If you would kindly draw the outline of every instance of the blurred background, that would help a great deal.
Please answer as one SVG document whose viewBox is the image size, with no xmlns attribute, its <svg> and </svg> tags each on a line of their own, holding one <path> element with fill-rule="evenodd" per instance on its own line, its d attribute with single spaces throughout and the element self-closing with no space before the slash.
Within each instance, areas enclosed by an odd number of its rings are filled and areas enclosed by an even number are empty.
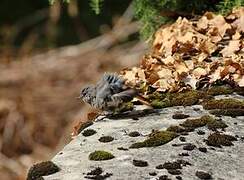
<svg viewBox="0 0 244 180">
<path fill-rule="evenodd" d="M 133 19 L 133 12 L 130 0 L 105 0 L 100 14 L 96 15 L 90 7 L 88 0 L 73 0 L 68 4 L 57 0 L 51 7 L 48 0 L 24 0 L 20 1 L 12 0 L 0 0 L 0 7 L 0 179 L 7 180 L 17 180 L 25 179 L 27 169 L 34 163 L 50 159 L 70 141 L 72 129 L 77 122 L 86 121 L 86 114 L 90 109 L 77 99 L 81 87 L 100 78 L 103 73 L 109 71 L 118 71 L 123 68 L 135 65 L 139 62 L 140 58 L 147 50 L 147 45 L 139 40 L 138 32 L 139 28 L 138 22 Z"/>
</svg>

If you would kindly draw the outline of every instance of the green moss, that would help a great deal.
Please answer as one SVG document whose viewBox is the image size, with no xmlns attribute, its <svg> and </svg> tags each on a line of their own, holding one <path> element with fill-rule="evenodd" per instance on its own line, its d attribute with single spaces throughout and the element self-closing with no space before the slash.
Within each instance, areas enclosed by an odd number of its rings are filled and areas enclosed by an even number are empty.
<svg viewBox="0 0 244 180">
<path fill-rule="evenodd" d="M 27 180 L 30 180 L 43 179 L 40 177 L 52 174 L 57 172 L 61 169 L 59 167 L 52 162 L 50 161 L 45 161 L 47 162 L 42 162 L 34 165 L 29 169 L 27 177 Z"/>
<path fill-rule="evenodd" d="M 174 114 L 172 117 L 174 119 L 184 119 L 190 117 L 190 116 L 185 114 L 179 113 Z"/>
<path fill-rule="evenodd" d="M 206 144 L 210 146 L 220 147 L 223 146 L 229 146 L 233 145 L 232 141 L 236 141 L 237 140 L 234 136 L 223 134 L 218 133 L 220 132 L 217 132 L 213 133 L 209 135 L 207 141 L 206 139 Z"/>
<path fill-rule="evenodd" d="M 212 130 L 216 131 L 215 130 L 219 129 L 223 129 L 227 127 L 229 127 L 221 120 L 217 120 L 213 119 L 213 120 L 208 122 L 207 125 L 208 129 Z"/>
<path fill-rule="evenodd" d="M 113 154 L 112 154 L 109 152 L 104 151 L 100 150 L 96 151 L 95 151 L 91 153 L 90 152 L 89 159 L 89 160 L 98 161 L 100 161 L 112 159 L 114 158 Z"/>
<path fill-rule="evenodd" d="M 181 124 L 180 125 L 186 128 L 195 128 L 193 129 L 205 126 L 208 122 L 214 121 L 214 119 L 210 116 L 206 115 L 204 116 L 200 117 L 202 118 L 194 119 L 189 119 L 185 121 Z"/>
<path fill-rule="evenodd" d="M 186 128 L 185 128 L 181 126 L 171 126 L 167 128 L 167 131 L 176 132 L 174 133 L 179 133 L 186 132 Z"/>
<path fill-rule="evenodd" d="M 244 101 L 241 101 L 236 99 L 228 98 L 230 99 L 226 99 L 214 100 L 216 99 L 205 101 L 203 104 L 204 109 L 209 109 L 207 110 L 212 109 L 244 109 Z"/>
<path fill-rule="evenodd" d="M 176 93 L 166 93 L 162 94 L 156 93 L 149 96 L 149 98 L 151 101 L 151 105 L 155 108 L 162 108 L 174 106 L 187 106 L 197 104 L 199 101 L 199 99 L 204 98 L 205 93 L 198 91 L 193 90 L 184 92 Z"/>
<path fill-rule="evenodd" d="M 227 126 L 223 121 L 219 120 L 216 119 L 208 115 L 205 115 L 200 118 L 196 119 L 189 119 L 183 122 L 181 125 L 182 126 L 186 128 L 190 128 L 194 129 L 205 126 L 207 125 L 208 129 L 213 130 L 215 130 L 220 128 L 222 129 L 227 127 Z"/>
<path fill-rule="evenodd" d="M 199 91 L 192 90 L 190 91 L 179 93 L 175 93 L 173 98 L 171 100 L 172 105 L 175 106 L 188 106 L 196 104 L 199 102 L 199 99 L 203 98 L 205 94 L 204 93 Z"/>
<path fill-rule="evenodd" d="M 172 105 L 168 99 L 163 100 L 157 99 L 153 100 L 151 103 L 152 107 L 157 108 L 158 109 L 172 106 Z"/>
<path fill-rule="evenodd" d="M 119 107 L 114 110 L 115 115 L 116 113 L 120 113 L 128 111 L 132 111 L 134 107 L 133 103 L 131 102 L 128 102 L 121 104 Z"/>
<path fill-rule="evenodd" d="M 114 138 L 110 136 L 103 136 L 99 138 L 99 141 L 105 143 L 110 142 L 114 140 Z"/>
<path fill-rule="evenodd" d="M 138 142 L 131 145 L 130 148 L 136 148 L 149 147 L 153 147 L 162 145 L 167 143 L 174 139 L 176 136 L 177 138 L 177 134 L 173 132 L 169 131 L 159 131 L 151 133 L 147 139 L 141 142 Z"/>
<path fill-rule="evenodd" d="M 244 109 L 216 109 L 208 111 L 212 114 L 219 116 L 229 116 L 233 117 L 240 116 L 244 116 Z"/>
<path fill-rule="evenodd" d="M 86 136 L 91 136 L 97 133 L 96 132 L 96 131 L 92 129 L 86 129 L 88 130 L 84 130 L 82 133 L 82 135 L 88 137 Z"/>
<path fill-rule="evenodd" d="M 229 87 L 223 86 L 215 86 L 211 87 L 211 88 L 207 90 L 207 94 L 210 95 L 216 96 L 217 95 L 221 95 L 230 94 L 234 92 L 234 90 Z"/>
</svg>

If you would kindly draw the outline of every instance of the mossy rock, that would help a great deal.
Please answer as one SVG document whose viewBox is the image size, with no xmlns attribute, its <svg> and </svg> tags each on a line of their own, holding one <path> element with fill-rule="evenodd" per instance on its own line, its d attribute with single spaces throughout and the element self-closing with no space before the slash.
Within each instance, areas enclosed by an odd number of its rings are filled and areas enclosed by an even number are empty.
<svg viewBox="0 0 244 180">
<path fill-rule="evenodd" d="M 95 151 L 91 153 L 90 152 L 89 159 L 89 160 L 98 161 L 109 160 L 114 158 L 114 155 L 111 153 L 106 151 L 98 150 L 99 151 Z"/>
<path fill-rule="evenodd" d="M 147 139 L 141 142 L 138 142 L 131 145 L 130 148 L 134 148 L 151 147 L 160 146 L 169 142 L 178 136 L 176 133 L 169 131 L 159 131 L 151 133 Z"/>
<path fill-rule="evenodd" d="M 204 109 L 210 110 L 211 109 L 244 109 L 244 103 L 243 99 L 242 101 L 236 99 L 228 98 L 230 99 L 226 99 L 214 100 L 216 99 L 205 101 L 203 104 Z"/>
<path fill-rule="evenodd" d="M 42 162 L 34 165 L 29 169 L 27 176 L 27 180 L 33 180 L 42 179 L 42 176 L 44 176 L 48 175 L 53 174 L 59 171 L 60 169 L 57 165 L 50 161 L 44 161 L 46 162 Z"/>
</svg>

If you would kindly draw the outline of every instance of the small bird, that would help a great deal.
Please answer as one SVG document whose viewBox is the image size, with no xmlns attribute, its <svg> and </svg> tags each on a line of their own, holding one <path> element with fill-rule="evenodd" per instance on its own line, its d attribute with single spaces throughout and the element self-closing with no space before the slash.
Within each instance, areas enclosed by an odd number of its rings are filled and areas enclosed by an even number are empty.
<svg viewBox="0 0 244 180">
<path fill-rule="evenodd" d="M 102 78 L 98 81 L 98 83 L 94 85 L 90 85 L 82 89 L 80 93 L 80 98 L 85 102 L 89 104 L 93 107 L 102 110 L 106 111 L 110 111 L 120 106 L 122 103 L 131 101 L 138 93 L 136 90 L 125 86 L 125 81 L 120 77 L 116 74 L 110 73 L 105 73 Z"/>
</svg>

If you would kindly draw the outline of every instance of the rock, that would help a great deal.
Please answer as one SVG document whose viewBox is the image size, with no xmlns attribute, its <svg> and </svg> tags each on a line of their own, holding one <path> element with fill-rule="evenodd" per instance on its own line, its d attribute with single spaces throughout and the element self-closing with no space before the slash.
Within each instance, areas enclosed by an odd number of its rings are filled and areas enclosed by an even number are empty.
<svg viewBox="0 0 244 180">
<path fill-rule="evenodd" d="M 208 128 L 209 120 L 205 124 L 205 119 L 199 124 L 189 124 L 189 122 L 196 123 L 196 119 L 203 117 L 210 116 L 210 120 L 215 119 L 219 119 L 212 115 L 200 105 L 195 105 L 191 106 L 181 106 L 165 108 L 160 110 L 155 110 L 154 113 L 146 114 L 141 114 L 136 121 L 131 118 L 128 113 L 123 119 L 117 118 L 118 119 L 106 118 L 95 122 L 87 128 L 96 130 L 95 134 L 86 137 L 81 134 L 84 130 L 63 149 L 61 154 L 58 153 L 52 160 L 61 170 L 53 174 L 42 177 L 47 180 L 52 180 L 56 179 L 63 180 L 69 179 L 70 180 L 85 179 L 89 172 L 99 167 L 101 168 L 103 173 L 98 175 L 109 176 L 108 179 L 133 179 L 137 180 L 154 178 L 159 179 L 194 179 L 200 178 L 205 179 L 210 177 L 214 179 L 242 179 L 244 176 L 244 144 L 241 138 L 235 138 L 235 134 L 239 137 L 244 137 L 244 116 L 238 116 L 234 118 L 229 116 L 222 116 L 220 121 L 227 125 L 224 129 L 218 128 L 216 132 L 214 128 Z M 89 160 L 89 155 L 95 151 L 100 151 L 109 153 L 109 159 L 101 161 L 95 161 Z M 186 132 L 184 136 L 188 142 L 181 142 L 182 132 L 171 132 L 176 129 L 169 126 L 173 127 L 180 126 L 180 124 L 184 124 L 184 128 L 192 126 L 194 128 Z M 180 108 L 180 113 L 189 115 L 190 117 L 186 119 L 179 119 L 175 120 L 171 118 Z M 104 135 L 112 137 L 116 140 L 104 144 L 97 140 Z M 132 137 L 124 132 L 139 132 L 140 136 Z M 143 147 L 137 148 L 130 148 L 132 144 L 143 143 Z M 168 162 L 173 163 L 175 168 L 169 168 L 164 164 Z M 222 140 L 226 137 L 231 143 Z M 217 138 L 217 145 L 212 142 Z M 201 110 L 195 112 L 196 108 Z M 210 149 L 214 146 L 214 150 Z M 232 123 L 237 121 L 237 124 Z M 82 141 L 82 146 L 79 145 Z M 154 141 L 148 141 L 153 139 Z"/>
</svg>

